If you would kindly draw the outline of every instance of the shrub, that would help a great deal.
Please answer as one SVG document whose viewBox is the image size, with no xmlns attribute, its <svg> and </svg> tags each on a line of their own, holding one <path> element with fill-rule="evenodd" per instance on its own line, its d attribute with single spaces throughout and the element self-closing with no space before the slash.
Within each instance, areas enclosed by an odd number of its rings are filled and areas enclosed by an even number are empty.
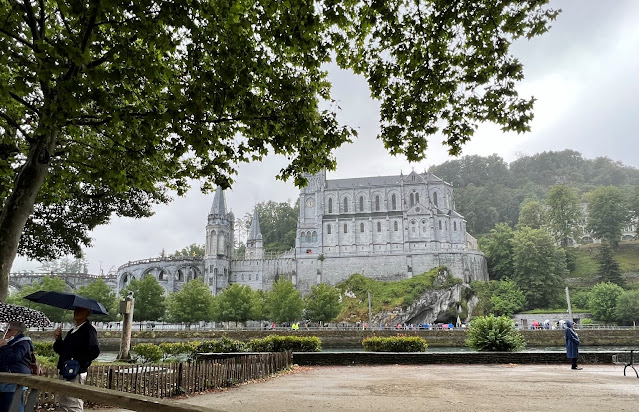
<svg viewBox="0 0 639 412">
<path fill-rule="evenodd" d="M 372 337 L 366 338 L 361 342 L 366 351 L 383 352 L 425 352 L 429 344 L 423 338 L 417 337 L 408 337 L 399 335 L 395 337 Z"/>
<path fill-rule="evenodd" d="M 593 324 L 593 320 L 590 318 L 585 318 L 581 320 L 580 321 L 580 325 L 591 325 Z"/>
<path fill-rule="evenodd" d="M 136 353 L 143 363 L 154 363 L 159 362 L 163 358 L 163 354 L 162 349 L 158 346 L 152 343 L 140 343 L 132 347 L 132 351 Z"/>
<path fill-rule="evenodd" d="M 163 342 L 158 345 L 162 351 L 164 360 L 171 358 L 177 358 L 181 355 L 189 355 L 195 351 L 200 342 L 195 341 L 191 342 Z"/>
<path fill-rule="evenodd" d="M 258 339 L 254 339 L 248 342 L 249 350 L 255 352 L 282 352 L 288 350 L 296 352 L 316 352 L 321 351 L 321 340 L 317 337 L 282 336 L 274 335 L 267 336 L 269 337 Z"/>
<path fill-rule="evenodd" d="M 214 340 L 204 341 L 198 344 L 195 348 L 194 352 L 199 353 L 224 353 L 245 352 L 247 351 L 247 347 L 246 343 L 226 337 L 222 337 L 222 338 Z"/>
<path fill-rule="evenodd" d="M 57 355 L 53 349 L 53 342 L 32 342 L 35 350 L 35 354 L 39 356 L 46 357 L 53 357 L 57 356 Z"/>
<path fill-rule="evenodd" d="M 526 344 L 520 332 L 516 330 L 513 320 L 506 316 L 495 317 L 494 315 L 476 317 L 471 321 L 466 341 L 467 346 L 480 351 L 514 351 L 522 349 Z"/>
</svg>

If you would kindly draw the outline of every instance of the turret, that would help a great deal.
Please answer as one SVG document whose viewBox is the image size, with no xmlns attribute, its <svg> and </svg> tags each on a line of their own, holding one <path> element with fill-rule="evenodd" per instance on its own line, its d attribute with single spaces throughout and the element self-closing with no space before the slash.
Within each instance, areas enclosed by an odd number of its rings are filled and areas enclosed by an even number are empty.
<svg viewBox="0 0 639 412">
<path fill-rule="evenodd" d="M 223 189 L 218 186 L 215 193 L 212 206 L 209 214 L 206 229 L 205 260 L 205 276 L 213 294 L 217 294 L 227 286 L 230 272 L 230 264 L 232 256 L 233 246 L 234 216 L 232 212 L 226 213 L 226 203 Z"/>
<path fill-rule="evenodd" d="M 247 241 L 246 256 L 247 259 L 263 259 L 264 255 L 263 242 L 259 221 L 258 213 L 256 208 L 255 208 L 249 234 Z"/>
</svg>

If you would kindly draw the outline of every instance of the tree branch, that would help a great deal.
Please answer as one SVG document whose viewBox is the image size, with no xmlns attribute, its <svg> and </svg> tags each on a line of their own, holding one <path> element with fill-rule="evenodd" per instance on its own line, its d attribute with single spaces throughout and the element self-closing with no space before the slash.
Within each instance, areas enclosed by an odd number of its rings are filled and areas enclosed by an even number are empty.
<svg viewBox="0 0 639 412">
<path fill-rule="evenodd" d="M 92 9 L 92 13 L 89 18 L 89 21 L 87 25 L 86 30 L 83 36 L 81 44 L 81 50 L 83 54 L 86 49 L 88 43 L 92 32 L 95 27 L 95 23 L 97 18 L 98 11 L 100 7 L 100 0 L 96 0 L 90 3 L 90 8 Z"/>
<path fill-rule="evenodd" d="M 23 135 L 27 140 L 31 138 L 30 137 L 28 133 L 22 129 L 20 125 L 14 120 L 4 112 L 0 112 L 0 117 L 4 118 L 6 120 L 9 125 L 13 127 Z"/>
<path fill-rule="evenodd" d="M 0 33 L 4 34 L 9 37 L 28 47 L 32 49 L 34 49 L 34 45 L 33 44 L 28 42 L 27 40 L 20 37 L 13 33 L 7 31 L 3 28 L 0 28 Z"/>
<path fill-rule="evenodd" d="M 44 0 L 39 0 L 40 14 L 39 22 L 40 30 L 40 38 L 45 38 L 45 7 Z"/>
<path fill-rule="evenodd" d="M 38 109 L 34 106 L 28 102 L 23 99 L 12 91 L 8 91 L 9 95 L 15 100 L 39 116 L 41 115 Z"/>
</svg>

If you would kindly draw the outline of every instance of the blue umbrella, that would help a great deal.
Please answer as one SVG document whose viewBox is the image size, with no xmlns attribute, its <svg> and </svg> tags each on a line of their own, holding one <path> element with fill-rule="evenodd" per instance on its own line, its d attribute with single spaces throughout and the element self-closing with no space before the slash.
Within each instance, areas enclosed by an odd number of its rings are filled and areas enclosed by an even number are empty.
<svg viewBox="0 0 639 412">
<path fill-rule="evenodd" d="M 71 293 L 52 291 L 38 291 L 24 297 L 24 299 L 60 308 L 73 310 L 77 307 L 87 308 L 92 311 L 92 313 L 100 315 L 107 315 L 109 314 L 106 308 L 99 302 L 95 300 Z"/>
</svg>

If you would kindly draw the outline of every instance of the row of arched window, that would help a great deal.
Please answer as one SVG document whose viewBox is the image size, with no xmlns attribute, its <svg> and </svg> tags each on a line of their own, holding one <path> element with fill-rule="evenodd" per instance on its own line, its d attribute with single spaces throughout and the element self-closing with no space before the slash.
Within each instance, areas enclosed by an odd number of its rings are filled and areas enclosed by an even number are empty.
<svg viewBox="0 0 639 412">
<path fill-rule="evenodd" d="M 310 231 L 304 232 L 305 231 L 301 232 L 300 239 L 301 243 L 313 243 L 318 241 L 318 236 L 317 231 Z"/>
<path fill-rule="evenodd" d="M 418 192 L 412 192 L 409 196 L 409 202 L 411 207 L 420 202 Z M 349 197 L 344 197 L 342 201 L 342 212 L 346 213 L 349 212 Z M 374 199 L 373 210 L 376 211 L 380 211 L 380 204 L 381 200 L 379 195 L 375 195 Z M 397 195 L 392 193 L 391 198 L 391 206 L 390 210 L 397 210 Z M 364 196 L 360 196 L 358 200 L 358 211 L 363 212 L 365 211 L 364 206 Z M 333 198 L 328 198 L 328 213 L 333 213 Z M 438 197 L 437 192 L 433 192 L 433 202 L 435 207 L 438 207 Z"/>
<path fill-rule="evenodd" d="M 258 281 L 259 279 L 259 274 L 253 274 L 255 275 L 249 274 L 247 274 L 245 278 L 245 274 L 241 274 L 240 277 L 240 281 L 244 281 L 246 280 L 250 281 L 254 279 L 254 280 Z M 233 274 L 233 281 L 237 281 L 238 280 L 238 276 L 237 274 Z"/>
<path fill-rule="evenodd" d="M 332 227 L 331 223 L 326 225 L 326 231 L 328 235 L 332 234 Z M 382 223 L 380 222 L 376 222 L 376 228 L 377 232 L 381 232 L 382 230 Z M 365 225 L 363 222 L 359 224 L 360 233 L 364 233 L 365 231 Z M 399 225 L 397 221 L 393 221 L 393 227 L 394 231 L 398 231 L 399 229 Z M 343 233 L 348 233 L 348 224 L 344 222 L 343 227 Z"/>
</svg>

